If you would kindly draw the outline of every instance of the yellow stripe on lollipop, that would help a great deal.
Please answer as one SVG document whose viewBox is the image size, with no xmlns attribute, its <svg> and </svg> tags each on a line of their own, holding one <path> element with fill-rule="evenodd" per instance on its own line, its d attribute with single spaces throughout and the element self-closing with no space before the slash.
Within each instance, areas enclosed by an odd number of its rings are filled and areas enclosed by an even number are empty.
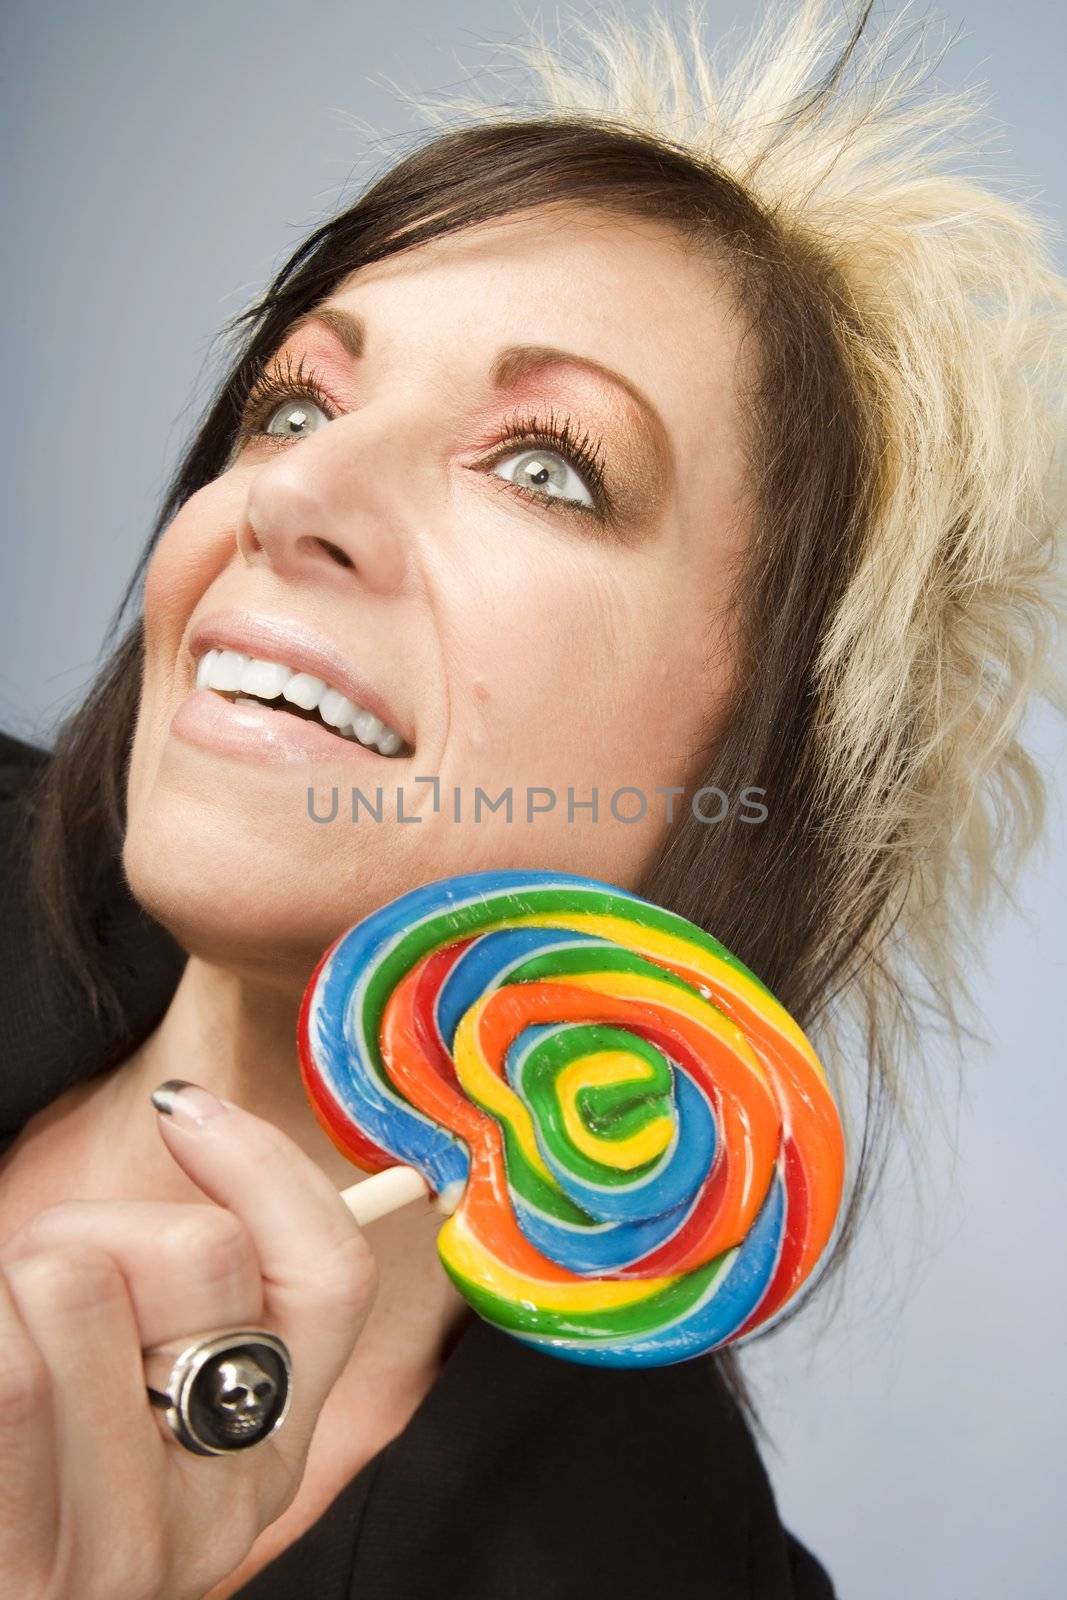
<svg viewBox="0 0 1067 1600">
<path fill-rule="evenodd" d="M 587 1312 L 608 1311 L 637 1304 L 664 1290 L 686 1274 L 678 1274 L 640 1279 L 614 1280 L 603 1278 L 551 1281 L 511 1269 L 491 1252 L 464 1223 L 462 1207 L 445 1222 L 438 1236 L 439 1253 L 457 1273 L 509 1301 L 559 1312 Z M 723 1267 L 728 1267 L 736 1252 L 737 1246 L 722 1256 Z"/>
<path fill-rule="evenodd" d="M 554 980 L 562 985 L 600 992 L 626 1002 L 644 1000 L 662 1012 L 669 1010 L 688 1019 L 723 1042 L 769 1090 L 770 1086 L 764 1066 L 741 1028 L 709 1002 L 665 979 L 631 972 L 619 973 L 600 972 L 595 974 L 569 974 Z"/>
<path fill-rule="evenodd" d="M 496 990 L 475 1002 L 462 1017 L 457 1027 L 453 1044 L 453 1060 L 458 1080 L 469 1096 L 500 1121 L 508 1123 L 527 1161 L 552 1188 L 559 1190 L 560 1186 L 541 1156 L 537 1143 L 533 1122 L 527 1107 L 511 1087 L 489 1063 L 481 1046 L 479 1025 L 482 1014 L 493 999 Z"/>
<path fill-rule="evenodd" d="M 667 1115 L 657 1117 L 633 1134 L 621 1139 L 603 1138 L 588 1128 L 577 1106 L 577 1097 L 585 1088 L 645 1081 L 655 1076 L 655 1069 L 648 1060 L 632 1052 L 613 1049 L 595 1052 L 573 1061 L 560 1071 L 556 1079 L 556 1089 L 565 1131 L 572 1145 L 582 1154 L 601 1165 L 629 1171 L 658 1158 L 669 1146 L 674 1133 L 674 1121 Z"/>
</svg>

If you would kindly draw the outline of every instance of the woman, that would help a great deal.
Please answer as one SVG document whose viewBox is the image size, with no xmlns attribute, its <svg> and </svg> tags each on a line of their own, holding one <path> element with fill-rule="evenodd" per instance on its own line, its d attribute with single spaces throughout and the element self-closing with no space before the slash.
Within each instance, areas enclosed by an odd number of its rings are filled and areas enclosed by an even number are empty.
<svg viewBox="0 0 1067 1600">
<path fill-rule="evenodd" d="M 761 976 L 816 1040 L 845 1091 L 855 1076 L 826 1010 L 840 992 L 864 1026 L 868 1101 L 839 1259 L 915 1032 L 909 956 L 950 1021 L 966 991 L 957 964 L 962 937 L 1040 831 L 1043 781 L 1016 734 L 1030 692 L 1053 688 L 1051 642 L 1063 599 L 1050 570 L 1063 507 L 1049 469 L 1062 429 L 1065 293 L 1028 212 L 938 168 L 926 129 L 966 129 L 963 101 L 906 102 L 915 71 L 858 54 L 869 5 L 841 44 L 820 0 L 804 0 L 715 86 L 694 15 L 682 49 L 661 19 L 597 22 L 605 79 L 534 52 L 545 101 L 528 116 L 461 102 L 467 121 L 414 151 L 305 243 L 234 329 L 248 333 L 178 472 L 122 610 L 145 581 L 138 615 L 49 755 L 6 741 L 8 1148 L 0 1166 L 1 1449 L 10 1484 L 0 1525 L 5 1582 L 51 1598 L 525 1594 L 830 1595 L 826 1573 L 779 1524 L 729 1353 L 644 1374 L 589 1371 L 533 1353 L 473 1319 L 438 1266 L 433 1209 L 415 1205 L 359 1230 L 336 1192 L 355 1176 L 311 1116 L 293 1060 L 296 1011 L 313 964 L 341 928 L 417 884 L 471 868 L 550 866 L 621 883 L 707 927 Z M 291 1413 L 255 1450 L 208 1459 L 178 1448 L 146 1404 L 141 1351 L 240 1326 L 275 1330 L 293 1356 Z M 404 791 L 382 824 L 311 820 L 334 787 Z M 506 789 L 556 797 L 529 816 L 465 809 Z M 615 815 L 605 800 L 629 785 L 648 803 Z"/>
</svg>

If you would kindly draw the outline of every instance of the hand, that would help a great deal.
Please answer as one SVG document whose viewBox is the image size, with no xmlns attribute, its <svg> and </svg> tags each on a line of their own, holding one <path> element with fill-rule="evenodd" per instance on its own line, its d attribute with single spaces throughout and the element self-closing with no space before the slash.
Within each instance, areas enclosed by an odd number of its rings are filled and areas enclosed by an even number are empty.
<svg viewBox="0 0 1067 1600">
<path fill-rule="evenodd" d="M 73 1200 L 45 1208 L 0 1246 L 0 1600 L 196 1600 L 240 1563 L 263 1528 L 277 1519 L 296 1496 L 320 1409 L 343 1368 L 368 1315 L 378 1282 L 374 1259 L 357 1223 L 324 1173 L 280 1129 L 242 1109 L 217 1102 L 222 1111 L 197 1126 L 160 1114 L 160 1134 L 183 1170 L 216 1204 Z M 225 1326 L 261 1326 L 279 1334 L 292 1353 L 293 1377 L 290 1412 L 277 1432 L 248 1450 L 221 1456 L 194 1456 L 171 1436 L 146 1395 L 143 1350 Z"/>
</svg>

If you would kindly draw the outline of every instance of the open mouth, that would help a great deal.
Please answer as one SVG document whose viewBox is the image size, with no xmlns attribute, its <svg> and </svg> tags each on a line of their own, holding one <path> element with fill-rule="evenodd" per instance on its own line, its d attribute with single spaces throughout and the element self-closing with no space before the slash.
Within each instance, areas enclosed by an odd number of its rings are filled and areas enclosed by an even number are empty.
<svg viewBox="0 0 1067 1600">
<path fill-rule="evenodd" d="M 397 759 L 411 753 L 409 747 L 403 744 L 397 752 L 387 754 L 375 745 L 360 738 L 352 726 L 341 729 L 326 721 L 318 707 L 308 708 L 286 701 L 263 698 L 240 691 L 227 691 L 211 690 L 232 704 L 256 706 L 282 716 L 290 716 L 306 722 L 314 723 L 341 741 L 356 743 L 387 759 Z"/>
<path fill-rule="evenodd" d="M 197 662 L 196 690 L 207 690 L 233 703 L 256 706 L 281 715 L 316 723 L 326 732 L 343 741 L 355 743 L 388 759 L 402 759 L 414 753 L 403 737 L 372 712 L 351 702 L 341 691 L 318 678 L 279 662 L 245 656 L 232 650 L 210 649 Z"/>
</svg>

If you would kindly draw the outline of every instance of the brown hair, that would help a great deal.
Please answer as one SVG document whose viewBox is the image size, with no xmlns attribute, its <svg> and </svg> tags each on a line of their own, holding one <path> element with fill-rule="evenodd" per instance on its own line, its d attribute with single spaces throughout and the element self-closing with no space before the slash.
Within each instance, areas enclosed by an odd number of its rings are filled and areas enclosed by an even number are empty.
<svg viewBox="0 0 1067 1600">
<path fill-rule="evenodd" d="M 223 470 L 244 396 L 287 326 L 360 267 L 479 222 L 566 202 L 666 223 L 725 276 L 745 317 L 755 358 L 745 395 L 750 535 L 731 604 L 741 666 L 727 722 L 707 754 L 707 782 L 731 794 L 751 785 L 766 790 L 767 819 L 753 827 L 732 812 L 714 828 L 683 811 L 639 893 L 706 928 L 754 970 L 812 1036 L 843 1093 L 857 1073 L 837 1047 L 832 1002 L 843 993 L 858 1007 L 866 1058 L 847 1212 L 819 1279 L 843 1257 L 885 1137 L 914 1006 L 899 964 L 907 942 L 932 973 L 933 997 L 952 1018 L 960 923 L 979 909 L 995 876 L 985 803 L 1018 833 L 1017 862 L 1041 826 L 1042 779 L 1014 736 L 1029 690 L 1039 685 L 1056 603 L 1048 574 L 1057 522 L 1034 499 L 1045 432 L 1035 405 L 1020 417 L 1016 371 L 1035 358 L 1049 372 L 1050 334 L 1037 339 L 1037 300 L 1061 292 L 1040 259 L 1029 218 L 980 191 L 884 154 L 892 99 L 842 89 L 871 8 L 867 4 L 823 76 L 810 83 L 822 0 L 804 0 L 793 29 L 749 56 L 726 87 L 700 75 L 705 144 L 681 135 L 695 115 L 678 84 L 686 62 L 659 18 L 642 38 L 635 24 L 598 18 L 595 46 L 611 67 L 606 91 L 541 55 L 551 114 L 485 114 L 424 141 L 303 242 L 264 292 L 227 330 L 243 340 L 168 489 L 155 528 L 108 631 L 112 652 L 84 702 L 64 723 L 32 796 L 32 881 L 60 957 L 101 1012 L 123 1026 L 94 924 L 103 884 L 124 840 L 126 764 L 138 710 L 142 656 L 140 619 L 113 643 L 157 538 L 189 496 Z M 930 214 L 948 224 L 962 187 L 986 203 L 985 226 L 942 242 L 921 235 Z M 954 344 L 922 323 L 923 250 L 936 271 L 923 293 L 941 299 Z M 988 298 L 1013 276 L 1015 343 Z M 808 189 L 788 192 L 789 160 L 807 161 Z M 717 1356 L 739 1399 L 746 1400 L 731 1350 Z M 760 133 L 740 136 L 744 93 Z M 693 21 L 687 55 L 707 72 Z M 992 677 L 982 652 L 1008 652 Z"/>
</svg>

